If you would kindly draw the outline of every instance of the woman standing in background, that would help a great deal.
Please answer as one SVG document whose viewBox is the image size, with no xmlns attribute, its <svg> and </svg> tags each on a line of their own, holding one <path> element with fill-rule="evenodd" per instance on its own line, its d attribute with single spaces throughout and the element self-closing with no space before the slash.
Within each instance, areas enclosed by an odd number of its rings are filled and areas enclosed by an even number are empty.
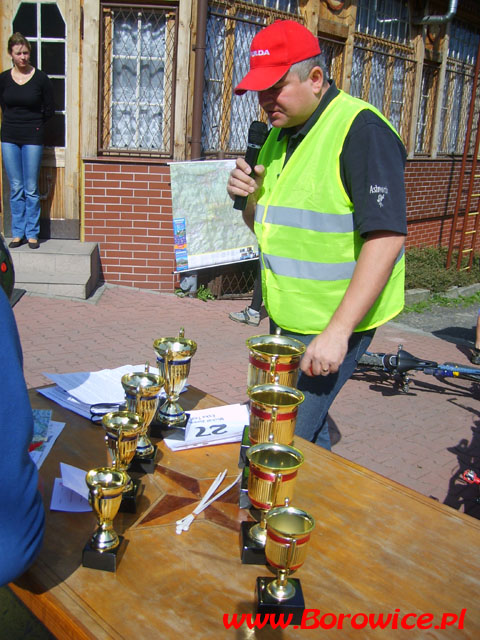
<svg viewBox="0 0 480 640">
<path fill-rule="evenodd" d="M 30 64 L 31 45 L 21 33 L 15 33 L 8 39 L 8 52 L 12 59 L 13 67 L 0 74 L 0 105 L 2 110 L 1 143 L 3 161 L 10 185 L 10 199 L 12 222 L 12 240 L 9 245 L 12 248 L 20 247 L 27 240 L 30 248 L 35 249 L 39 247 L 38 239 L 40 227 L 40 199 L 38 180 L 43 149 L 45 121 L 54 115 L 53 87 L 47 75 Z"/>
</svg>

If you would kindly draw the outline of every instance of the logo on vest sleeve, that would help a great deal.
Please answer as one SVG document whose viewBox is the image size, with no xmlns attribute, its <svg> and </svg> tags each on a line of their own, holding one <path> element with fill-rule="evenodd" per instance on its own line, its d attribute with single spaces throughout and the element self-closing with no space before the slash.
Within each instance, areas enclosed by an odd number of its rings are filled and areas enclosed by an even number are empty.
<svg viewBox="0 0 480 640">
<path fill-rule="evenodd" d="M 255 50 L 251 51 L 251 56 L 252 58 L 258 56 L 269 56 L 270 54 L 269 50 L 267 49 L 263 50 Z"/>
</svg>

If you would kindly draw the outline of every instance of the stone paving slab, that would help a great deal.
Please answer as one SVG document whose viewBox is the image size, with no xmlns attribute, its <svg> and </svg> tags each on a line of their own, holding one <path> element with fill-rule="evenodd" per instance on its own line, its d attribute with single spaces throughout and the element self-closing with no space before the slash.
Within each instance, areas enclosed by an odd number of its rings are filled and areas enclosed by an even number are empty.
<svg viewBox="0 0 480 640">
<path fill-rule="evenodd" d="M 229 321 L 228 312 L 241 310 L 248 300 L 220 300 L 205 302 L 197 299 L 128 288 L 107 286 L 86 302 L 25 294 L 14 308 L 23 346 L 25 375 L 29 388 L 49 384 L 42 372 L 59 372 L 90 371 L 149 361 L 154 365 L 153 339 L 176 334 L 183 325 L 186 336 L 198 342 L 198 350 L 192 361 L 189 382 L 230 403 L 245 402 L 248 355 L 245 342 L 250 336 L 269 333 L 268 319 L 264 316 L 258 328 Z M 358 371 L 344 387 L 332 407 L 331 416 L 334 452 L 435 499 L 480 518 L 480 506 L 474 501 L 479 494 L 478 487 L 465 485 L 459 481 L 460 472 L 472 466 L 480 473 L 480 422 L 479 387 L 475 382 L 438 380 L 419 372 L 413 374 L 409 394 L 401 393 L 384 373 Z M 467 364 L 476 320 L 476 308 L 460 311 L 442 308 L 420 318 L 407 314 L 379 329 L 372 344 L 372 350 L 395 353 L 399 343 L 413 355 L 442 362 L 452 361 Z"/>
</svg>

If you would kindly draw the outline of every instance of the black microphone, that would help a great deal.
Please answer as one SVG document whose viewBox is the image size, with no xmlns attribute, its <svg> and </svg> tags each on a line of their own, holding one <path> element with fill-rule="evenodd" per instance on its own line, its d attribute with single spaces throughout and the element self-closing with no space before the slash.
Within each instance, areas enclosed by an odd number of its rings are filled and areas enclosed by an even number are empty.
<svg viewBox="0 0 480 640">
<path fill-rule="evenodd" d="M 256 164 L 259 153 L 268 135 L 268 128 L 265 123 L 258 121 L 253 121 L 249 127 L 247 148 L 245 156 L 245 160 L 251 168 L 253 170 Z M 244 196 L 236 195 L 234 201 L 233 208 L 242 211 L 246 208 L 248 196 Z"/>
</svg>

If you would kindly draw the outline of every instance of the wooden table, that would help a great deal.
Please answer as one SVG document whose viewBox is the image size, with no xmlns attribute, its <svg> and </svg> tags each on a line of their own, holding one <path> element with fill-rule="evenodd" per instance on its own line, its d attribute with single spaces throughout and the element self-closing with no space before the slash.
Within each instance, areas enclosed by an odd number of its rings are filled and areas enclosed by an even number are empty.
<svg viewBox="0 0 480 640">
<path fill-rule="evenodd" d="M 41 470 L 47 521 L 44 547 L 35 565 L 10 588 L 59 639 L 164 639 L 188 637 L 193 640 L 253 637 L 245 624 L 238 630 L 223 628 L 223 614 L 253 613 L 255 577 L 269 574 L 267 567 L 241 564 L 239 548 L 239 525 L 249 514 L 238 509 L 238 489 L 232 490 L 196 519 L 187 533 L 175 534 L 175 521 L 191 512 L 215 476 L 226 467 L 231 480 L 238 474 L 238 443 L 173 453 L 160 443 L 155 474 L 142 476 L 144 489 L 137 515 L 119 514 L 115 520 L 115 529 L 128 543 L 116 574 L 81 567 L 82 548 L 95 528 L 95 515 L 49 512 L 53 479 L 60 476 L 59 461 L 87 469 L 109 462 L 101 428 L 31 392 L 33 407 L 53 409 L 53 418 L 67 424 Z M 295 444 L 306 456 L 297 480 L 294 505 L 314 515 L 316 523 L 305 564 L 295 573 L 302 583 L 306 607 L 320 610 L 317 620 L 336 625 L 330 632 L 340 638 L 392 637 L 391 625 L 382 630 L 363 627 L 364 617 L 346 618 L 340 631 L 339 617 L 358 614 L 415 614 L 404 621 L 414 625 L 419 614 L 434 614 L 433 624 L 439 624 L 443 613 L 464 614 L 464 630 L 452 625 L 444 629 L 400 629 L 394 634 L 408 638 L 480 638 L 478 603 L 480 588 L 480 522 L 297 437 Z M 283 631 L 268 629 L 256 632 L 262 639 L 320 638 L 323 630 L 289 628 Z M 193 388 L 181 396 L 184 409 L 205 408 L 223 403 Z"/>
</svg>

